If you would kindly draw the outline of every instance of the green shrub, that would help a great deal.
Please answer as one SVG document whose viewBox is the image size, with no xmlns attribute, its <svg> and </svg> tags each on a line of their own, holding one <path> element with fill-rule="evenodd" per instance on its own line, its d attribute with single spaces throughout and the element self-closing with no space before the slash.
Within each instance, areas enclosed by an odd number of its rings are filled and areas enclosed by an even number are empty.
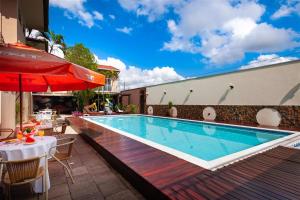
<svg viewBox="0 0 300 200">
<path fill-rule="evenodd" d="M 115 106 L 115 110 L 117 110 L 118 107 L 120 110 L 123 110 L 127 107 L 125 107 L 120 103 L 119 103 Z"/>
<path fill-rule="evenodd" d="M 132 114 L 136 114 L 137 112 L 137 105 L 133 104 L 129 104 L 127 107 L 127 108 L 130 114 L 131 113 Z"/>
<path fill-rule="evenodd" d="M 173 105 L 172 101 L 169 101 L 168 103 L 168 107 L 170 110 L 173 106 Z"/>
</svg>

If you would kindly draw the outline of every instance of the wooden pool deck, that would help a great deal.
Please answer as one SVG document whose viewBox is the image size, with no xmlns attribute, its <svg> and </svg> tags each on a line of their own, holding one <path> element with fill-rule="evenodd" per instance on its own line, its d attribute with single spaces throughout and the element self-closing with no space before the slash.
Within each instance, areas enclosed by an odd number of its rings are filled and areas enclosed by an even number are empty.
<svg viewBox="0 0 300 200">
<path fill-rule="evenodd" d="M 300 150 L 292 149 L 284 147 L 278 147 L 263 153 L 255 155 L 251 157 L 222 168 L 216 171 L 210 171 L 166 153 L 96 125 L 79 118 L 69 118 L 72 127 L 80 133 L 98 152 L 138 190 L 148 199 L 243 199 L 300 199 Z"/>
</svg>

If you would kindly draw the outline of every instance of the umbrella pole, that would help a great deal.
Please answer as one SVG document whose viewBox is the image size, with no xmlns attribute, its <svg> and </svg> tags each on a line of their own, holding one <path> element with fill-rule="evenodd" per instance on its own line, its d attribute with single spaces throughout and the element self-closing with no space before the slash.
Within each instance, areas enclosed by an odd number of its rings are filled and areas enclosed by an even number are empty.
<svg viewBox="0 0 300 200">
<path fill-rule="evenodd" d="M 100 108 L 100 104 L 99 100 L 100 102 L 99 95 L 99 88 L 98 86 L 97 92 L 98 106 L 99 107 L 97 108 L 99 113 L 100 109 L 99 111 Z"/>
<path fill-rule="evenodd" d="M 19 84 L 20 98 L 20 114 L 19 112 L 20 116 L 20 128 L 21 132 L 23 128 L 22 125 L 22 112 L 23 108 L 22 110 L 23 106 L 23 98 L 22 83 L 22 76 L 23 75 L 19 74 Z"/>
</svg>

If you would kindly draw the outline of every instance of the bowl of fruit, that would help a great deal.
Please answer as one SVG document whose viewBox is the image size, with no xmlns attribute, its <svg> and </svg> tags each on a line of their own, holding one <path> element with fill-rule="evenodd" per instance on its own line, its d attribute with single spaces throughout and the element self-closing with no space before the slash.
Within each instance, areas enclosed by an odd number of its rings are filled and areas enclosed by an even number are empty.
<svg viewBox="0 0 300 200">
<path fill-rule="evenodd" d="M 34 127 L 28 127 L 24 130 L 23 135 L 25 138 L 25 144 L 34 144 L 36 142 L 34 138 L 34 136 L 36 133 L 36 131 Z"/>
</svg>

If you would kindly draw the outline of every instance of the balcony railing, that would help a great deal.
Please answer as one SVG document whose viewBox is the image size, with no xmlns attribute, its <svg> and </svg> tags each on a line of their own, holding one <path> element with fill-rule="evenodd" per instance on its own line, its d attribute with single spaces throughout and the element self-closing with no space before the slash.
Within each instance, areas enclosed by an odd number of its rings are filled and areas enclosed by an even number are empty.
<svg viewBox="0 0 300 200">
<path fill-rule="evenodd" d="M 112 85 L 105 85 L 103 89 L 104 91 L 111 92 L 112 90 Z"/>
</svg>

